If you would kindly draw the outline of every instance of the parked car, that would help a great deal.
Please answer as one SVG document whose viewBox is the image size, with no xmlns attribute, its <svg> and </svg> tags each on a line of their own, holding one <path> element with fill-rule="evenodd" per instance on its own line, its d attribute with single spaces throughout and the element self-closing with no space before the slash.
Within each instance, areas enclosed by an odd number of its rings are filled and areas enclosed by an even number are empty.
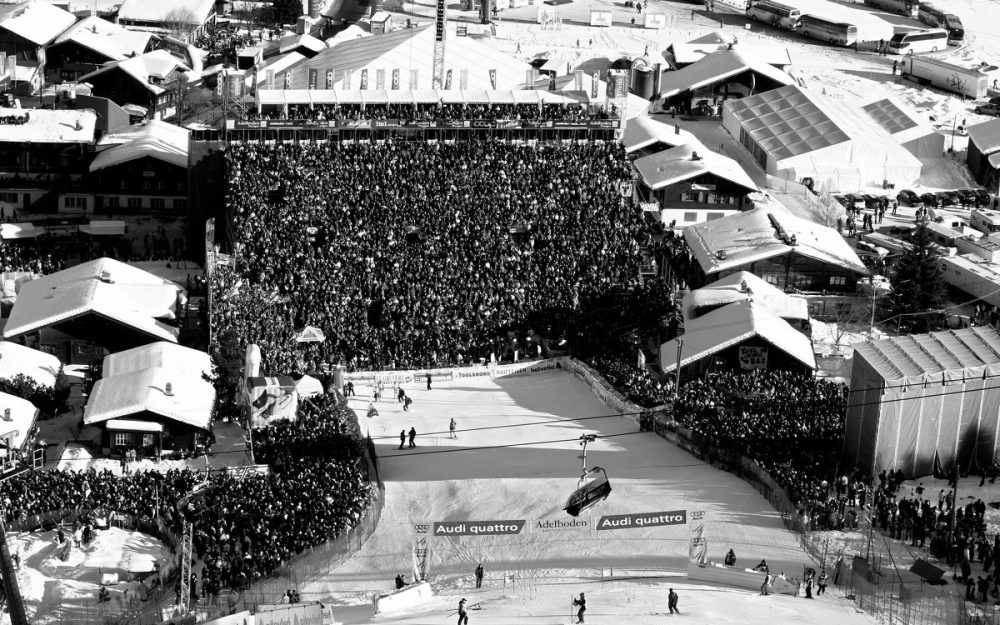
<svg viewBox="0 0 1000 625">
<path fill-rule="evenodd" d="M 987 208 L 990 207 L 993 201 L 993 197 L 992 194 L 984 189 L 973 189 L 977 197 L 977 207 Z"/>
<path fill-rule="evenodd" d="M 880 296 L 889 293 L 892 289 L 890 281 L 885 276 L 879 275 L 875 275 L 870 278 L 868 277 L 858 279 L 857 286 L 858 291 L 867 295 L 873 295 L 873 288 L 875 296 Z"/>
<path fill-rule="evenodd" d="M 981 115 L 1000 116 L 1000 104 L 990 103 L 982 105 L 976 107 L 975 110 L 976 113 Z"/>
<path fill-rule="evenodd" d="M 942 207 L 949 206 L 956 206 L 961 205 L 962 199 L 958 194 L 952 191 L 942 191 L 937 194 Z"/>
<path fill-rule="evenodd" d="M 865 202 L 864 198 L 860 195 L 849 193 L 844 196 L 845 200 L 844 205 L 848 208 L 853 208 L 861 210 L 865 209 Z"/>
<path fill-rule="evenodd" d="M 959 189 L 954 191 L 955 194 L 959 196 L 963 207 L 972 207 L 976 206 L 977 197 L 975 193 L 972 189 Z"/>
<path fill-rule="evenodd" d="M 932 208 L 940 206 L 940 199 L 937 194 L 928 192 L 921 195 L 920 199 L 924 207 L 928 208 Z"/>
<path fill-rule="evenodd" d="M 913 207 L 918 207 L 922 205 L 920 198 L 914 191 L 908 189 L 904 189 L 897 194 L 897 201 L 902 205 Z"/>
</svg>

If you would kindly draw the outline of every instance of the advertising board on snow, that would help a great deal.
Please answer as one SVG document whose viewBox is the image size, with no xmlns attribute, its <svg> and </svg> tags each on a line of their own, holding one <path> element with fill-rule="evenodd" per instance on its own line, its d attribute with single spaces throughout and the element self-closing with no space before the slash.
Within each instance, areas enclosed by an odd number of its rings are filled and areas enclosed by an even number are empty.
<svg viewBox="0 0 1000 625">
<path fill-rule="evenodd" d="M 323 607 L 318 603 L 310 604 L 278 605 L 266 606 L 262 605 L 258 606 L 258 610 L 254 615 L 253 625 L 323 625 Z"/>
<path fill-rule="evenodd" d="M 567 518 L 562 517 L 547 519 L 539 519 L 532 522 L 531 529 L 533 533 L 574 532 L 588 532 L 592 531 L 594 526 L 592 518 L 586 517 Z"/>
<path fill-rule="evenodd" d="M 528 375 L 532 375 L 551 371 L 562 370 L 562 366 L 559 359 L 546 359 L 539 361 L 527 361 L 504 365 L 497 365 L 493 366 L 493 377 L 507 377 Z"/>
<path fill-rule="evenodd" d="M 614 515 L 605 515 L 600 518 L 597 524 L 596 530 L 640 529 L 647 527 L 678 525 L 683 525 L 687 523 L 687 514 L 685 510 L 676 510 L 672 511 L 628 514 Z"/>
<path fill-rule="evenodd" d="M 511 535 L 520 534 L 526 524 L 526 520 L 491 520 L 487 521 L 467 521 L 433 522 L 433 535 L 438 536 L 476 536 L 499 535 Z"/>
</svg>

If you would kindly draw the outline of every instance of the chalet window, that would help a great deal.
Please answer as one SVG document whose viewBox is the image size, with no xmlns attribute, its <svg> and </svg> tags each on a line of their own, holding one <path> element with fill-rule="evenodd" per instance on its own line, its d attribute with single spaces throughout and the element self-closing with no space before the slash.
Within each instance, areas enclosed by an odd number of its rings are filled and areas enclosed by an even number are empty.
<svg viewBox="0 0 1000 625">
<path fill-rule="evenodd" d="M 768 283 L 774 285 L 778 285 L 778 274 L 768 273 L 763 275 L 764 280 Z"/>
<path fill-rule="evenodd" d="M 118 447 L 125 447 L 130 446 L 131 442 L 131 434 L 126 432 L 116 432 L 113 437 L 113 446 Z"/>
<path fill-rule="evenodd" d="M 123 178 L 120 182 L 120 189 L 124 190 L 128 189 L 128 183 L 127 179 Z"/>
<path fill-rule="evenodd" d="M 156 210 L 161 210 L 165 208 L 165 200 L 162 198 L 152 198 L 150 201 L 150 208 Z"/>
<path fill-rule="evenodd" d="M 681 202 L 694 202 L 698 201 L 698 193 L 689 191 L 681 193 Z"/>
<path fill-rule="evenodd" d="M 153 434 L 143 434 L 142 441 L 142 447 L 150 447 L 154 445 L 154 438 Z"/>
<path fill-rule="evenodd" d="M 187 206 L 186 203 L 186 199 L 173 199 L 173 206 L 174 210 L 186 210 Z"/>
<path fill-rule="evenodd" d="M 830 276 L 829 280 L 830 286 L 846 286 L 846 276 Z"/>
<path fill-rule="evenodd" d="M 698 220 L 698 216 L 697 212 L 685 212 L 683 220 L 685 223 L 696 223 Z"/>
<path fill-rule="evenodd" d="M 718 212 L 709 212 L 707 215 L 707 221 L 710 221 L 718 219 L 724 217 L 724 213 Z"/>
<path fill-rule="evenodd" d="M 161 191 L 165 189 L 165 182 L 162 180 L 158 180 L 157 183 L 157 190 Z"/>
<path fill-rule="evenodd" d="M 0 193 L 0 201 L 13 203 L 18 204 L 19 198 L 17 193 Z"/>
<path fill-rule="evenodd" d="M 142 209 L 142 198 L 128 198 L 128 209 Z"/>
<path fill-rule="evenodd" d="M 107 205 L 109 209 L 118 209 L 120 204 L 120 198 L 117 196 L 107 197 Z"/>
</svg>

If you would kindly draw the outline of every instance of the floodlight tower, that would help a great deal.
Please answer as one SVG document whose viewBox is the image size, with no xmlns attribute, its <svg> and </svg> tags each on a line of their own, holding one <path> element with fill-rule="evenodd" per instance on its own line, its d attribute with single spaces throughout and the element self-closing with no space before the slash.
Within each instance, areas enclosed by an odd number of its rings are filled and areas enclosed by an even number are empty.
<svg viewBox="0 0 1000 625">
<path fill-rule="evenodd" d="M 445 39 L 446 33 L 446 0 L 436 0 L 436 11 L 435 36 L 433 54 L 432 85 L 433 89 L 440 90 L 444 88 Z"/>
</svg>

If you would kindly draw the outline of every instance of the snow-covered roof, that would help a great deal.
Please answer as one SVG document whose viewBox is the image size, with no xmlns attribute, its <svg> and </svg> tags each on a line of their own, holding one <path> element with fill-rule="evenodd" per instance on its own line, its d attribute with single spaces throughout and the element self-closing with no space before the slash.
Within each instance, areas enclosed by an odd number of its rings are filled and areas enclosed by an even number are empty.
<svg viewBox="0 0 1000 625">
<path fill-rule="evenodd" d="M 713 274 L 760 260 L 792 252 L 862 274 L 868 274 L 867 269 L 856 253 L 836 230 L 794 215 L 779 203 L 772 201 L 761 203 L 750 210 L 684 228 L 683 234 L 694 256 L 706 274 Z M 774 224 L 780 225 L 785 234 L 784 240 L 780 236 Z M 793 235 L 795 245 L 790 244 Z"/>
<path fill-rule="evenodd" d="M 165 91 L 164 87 L 155 84 L 155 80 L 161 81 L 165 79 L 176 70 L 183 72 L 192 71 L 188 67 L 166 50 L 161 49 L 148 52 L 144 54 L 106 65 L 97 70 L 79 78 L 79 82 L 87 82 L 96 77 L 119 68 L 155 95 L 159 95 Z"/>
<path fill-rule="evenodd" d="M 0 437 L 12 434 L 10 441 L 11 447 L 16 450 L 21 450 L 24 446 L 37 418 L 38 410 L 32 403 L 22 398 L 6 393 L 0 392 Z M 3 416 L 6 409 L 10 409 L 10 421 L 3 420 Z"/>
<path fill-rule="evenodd" d="M 678 339 L 683 340 L 680 367 L 686 366 L 757 336 L 811 368 L 816 369 L 815 357 L 811 340 L 762 304 L 754 301 L 742 301 L 729 304 L 685 323 L 685 333 Z M 661 369 L 666 373 L 677 368 L 677 338 L 660 346 Z"/>
<path fill-rule="evenodd" d="M 84 424 L 91 425 L 118 418 L 125 418 L 147 412 L 167 419 L 202 429 L 208 429 L 215 400 L 215 387 L 198 375 L 157 367 L 104 378 L 96 383 L 86 405 L 84 413 Z M 171 394 L 167 395 L 167 383 L 171 386 Z"/>
<path fill-rule="evenodd" d="M 853 344 L 855 357 L 863 358 L 886 382 L 904 380 L 908 382 L 919 381 L 941 381 L 943 375 L 946 379 L 982 377 L 983 368 L 997 369 L 1000 374 L 1000 332 L 989 326 L 978 326 L 964 329 L 894 337 Z"/>
<path fill-rule="evenodd" d="M 286 53 L 300 48 L 304 48 L 312 52 L 317 53 L 327 48 L 326 44 L 321 40 L 308 34 L 303 34 L 299 35 L 295 35 L 282 38 L 278 41 L 278 53 Z"/>
<path fill-rule="evenodd" d="M 982 154 L 987 155 L 1000 150 L 1000 119 L 996 119 L 968 127 L 969 140 L 975 144 Z"/>
<path fill-rule="evenodd" d="M 47 109 L 26 109 L 0 108 L 0 117 L 13 116 L 27 116 L 28 120 L 25 124 L 0 124 L 0 143 L 89 143 L 94 140 L 97 115 L 93 110 Z"/>
<path fill-rule="evenodd" d="M 102 138 L 98 145 L 114 144 L 113 146 L 98 153 L 90 166 L 90 171 L 95 171 L 148 156 L 187 169 L 188 163 L 189 132 L 185 129 L 159 120 L 152 120 L 143 125 L 130 127 L 121 131 L 113 133 Z"/>
<path fill-rule="evenodd" d="M 177 21 L 187 21 L 193 24 L 202 25 L 213 12 L 215 0 L 162 0 L 155 2 L 148 0 L 124 0 L 118 12 L 118 20 L 153 23 L 165 23 Z"/>
<path fill-rule="evenodd" d="M 783 319 L 809 320 L 808 302 L 804 296 L 788 294 L 748 271 L 740 271 L 720 279 L 706 286 L 690 292 L 683 298 L 682 306 L 685 320 L 692 319 L 699 308 L 721 306 L 741 301 L 751 301 L 764 306 Z M 744 283 L 749 291 L 742 290 Z"/>
<path fill-rule="evenodd" d="M 51 388 L 55 386 L 56 378 L 61 367 L 61 362 L 56 356 L 9 341 L 0 341 L 0 379 L 11 379 L 18 375 L 24 375 L 42 386 Z"/>
<path fill-rule="evenodd" d="M 152 422 L 130 419 L 113 419 L 106 422 L 105 426 L 107 430 L 112 431 L 147 432 L 163 432 L 163 424 L 156 422 Z"/>
<path fill-rule="evenodd" d="M 306 60 L 305 56 L 298 52 L 291 52 L 271 57 L 264 61 L 258 65 L 257 80 L 257 86 L 266 83 L 267 71 L 270 70 L 275 73 L 274 85 L 274 90 L 280 90 L 284 87 L 283 77 L 279 73 Z M 248 87 L 253 83 L 253 71 L 247 71 L 245 80 Z M 325 86 L 325 73 L 320 80 L 321 86 Z"/>
<path fill-rule="evenodd" d="M 75 23 L 76 18 L 73 14 L 43 0 L 29 0 L 29 1 L 0 9 L 0 29 L 6 30 L 39 46 L 47 45 Z"/>
<path fill-rule="evenodd" d="M 727 156 L 712 152 L 697 140 L 637 159 L 634 164 L 644 184 L 654 191 L 667 186 L 706 174 L 712 174 L 752 191 L 758 190 L 757 186 L 737 161 Z"/>
<path fill-rule="evenodd" d="M 715 83 L 749 70 L 766 77 L 782 85 L 794 85 L 794 79 L 786 73 L 766 63 L 742 54 L 735 50 L 726 50 L 707 55 L 700 61 L 676 71 L 665 72 L 662 77 L 660 87 L 660 97 L 671 97 L 684 91 L 693 90 Z"/>
<path fill-rule="evenodd" d="M 196 375 L 211 374 L 212 367 L 211 358 L 207 353 L 170 342 L 162 341 L 107 355 L 103 361 L 102 377 L 112 377 L 145 369 L 160 367 L 181 373 Z"/>
<path fill-rule="evenodd" d="M 30 239 L 36 238 L 45 232 L 44 228 L 38 228 L 29 222 L 23 222 L 21 223 L 6 223 L 0 224 L 0 237 L 4 240 Z"/>
<path fill-rule="evenodd" d="M 687 42 L 676 42 L 669 45 L 669 50 L 678 65 L 687 65 L 697 62 L 709 54 L 730 49 L 730 44 L 742 55 L 771 65 L 783 67 L 792 64 L 788 48 L 776 45 L 760 44 L 752 42 L 739 42 L 738 37 L 716 31 Z"/>
<path fill-rule="evenodd" d="M 622 139 L 627 155 L 656 143 L 663 143 L 673 146 L 681 145 L 696 140 L 693 134 L 687 131 L 647 116 L 639 116 L 627 120 Z"/>
<path fill-rule="evenodd" d="M 368 69 L 368 89 L 376 89 L 376 70 L 384 70 L 386 85 L 390 84 L 392 70 L 399 70 L 401 86 L 410 87 L 410 70 L 417 70 L 417 88 L 431 88 L 433 68 L 434 28 L 430 25 L 400 30 L 385 34 L 343 41 L 294 67 L 291 88 L 304 90 L 308 85 L 308 69 L 317 69 L 322 77 L 332 68 L 339 87 L 346 72 L 354 72 L 351 88 L 359 88 L 362 69 Z M 490 69 L 496 70 L 496 89 L 510 89 L 523 87 L 530 65 L 503 52 L 497 50 L 471 37 L 457 37 L 451 33 L 445 53 L 445 67 L 452 72 L 452 84 L 458 88 L 462 69 L 468 72 L 467 89 L 493 89 L 490 78 Z"/>
<path fill-rule="evenodd" d="M 144 32 L 130 30 L 96 16 L 89 16 L 76 23 L 56 39 L 53 45 L 72 42 L 89 49 L 111 60 L 119 61 L 144 52 L 149 44 L 152 34 Z"/>
<path fill-rule="evenodd" d="M 109 258 L 99 258 L 25 283 L 20 290 L 3 333 L 6 338 L 17 336 L 88 313 L 94 313 L 122 324 L 161 340 L 177 342 L 178 330 L 160 320 L 173 318 L 177 295 L 181 290 L 178 285 L 153 274 Z M 107 281 L 101 280 L 102 272 L 107 272 Z"/>
</svg>

